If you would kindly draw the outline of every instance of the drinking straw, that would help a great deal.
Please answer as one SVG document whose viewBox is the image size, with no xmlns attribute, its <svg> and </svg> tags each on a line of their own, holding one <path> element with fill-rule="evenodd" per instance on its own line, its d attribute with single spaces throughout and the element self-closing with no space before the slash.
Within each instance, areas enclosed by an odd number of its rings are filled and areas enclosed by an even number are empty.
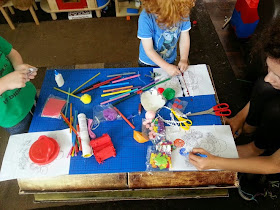
<svg viewBox="0 0 280 210">
<path fill-rule="evenodd" d="M 96 77 L 100 75 L 100 72 L 98 73 L 94 76 L 85 82 L 73 91 L 72 94 L 86 84 Z"/>
</svg>

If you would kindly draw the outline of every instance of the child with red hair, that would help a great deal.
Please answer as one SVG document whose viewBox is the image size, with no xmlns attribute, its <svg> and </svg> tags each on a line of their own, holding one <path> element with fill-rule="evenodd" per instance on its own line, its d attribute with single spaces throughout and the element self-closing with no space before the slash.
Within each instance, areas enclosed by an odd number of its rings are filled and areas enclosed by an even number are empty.
<svg viewBox="0 0 280 210">
<path fill-rule="evenodd" d="M 138 62 L 140 67 L 145 67 L 149 66 L 154 67 L 161 67 L 171 76 L 178 75 L 188 69 L 188 58 L 190 46 L 190 41 L 189 30 L 192 28 L 189 20 L 190 11 L 194 5 L 195 0 L 142 0 L 142 5 L 144 9 L 140 14 L 138 26 L 138 38 L 141 39 L 139 50 L 139 60 Z M 174 65 L 177 55 L 177 43 L 179 40 L 180 60 L 178 64 L 178 67 Z"/>
</svg>

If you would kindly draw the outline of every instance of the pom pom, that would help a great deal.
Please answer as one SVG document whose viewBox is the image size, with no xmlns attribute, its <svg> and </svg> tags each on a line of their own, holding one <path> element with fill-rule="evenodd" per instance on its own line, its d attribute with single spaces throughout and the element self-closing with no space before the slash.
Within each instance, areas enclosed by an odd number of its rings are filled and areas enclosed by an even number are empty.
<svg viewBox="0 0 280 210">
<path fill-rule="evenodd" d="M 175 90 L 171 88 L 168 88 L 164 90 L 163 95 L 167 100 L 170 100 L 174 98 L 175 96 Z"/>
<path fill-rule="evenodd" d="M 84 104 L 87 104 L 91 103 L 91 96 L 89 94 L 86 94 L 82 95 L 80 99 Z"/>
</svg>

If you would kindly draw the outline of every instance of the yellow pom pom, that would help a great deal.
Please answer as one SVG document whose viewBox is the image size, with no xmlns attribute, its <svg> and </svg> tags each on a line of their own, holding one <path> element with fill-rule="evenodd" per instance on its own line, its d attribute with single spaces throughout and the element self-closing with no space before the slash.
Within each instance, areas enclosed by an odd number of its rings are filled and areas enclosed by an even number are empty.
<svg viewBox="0 0 280 210">
<path fill-rule="evenodd" d="M 91 96 L 89 94 L 86 94 L 82 95 L 80 99 L 84 104 L 87 104 L 91 103 Z"/>
</svg>

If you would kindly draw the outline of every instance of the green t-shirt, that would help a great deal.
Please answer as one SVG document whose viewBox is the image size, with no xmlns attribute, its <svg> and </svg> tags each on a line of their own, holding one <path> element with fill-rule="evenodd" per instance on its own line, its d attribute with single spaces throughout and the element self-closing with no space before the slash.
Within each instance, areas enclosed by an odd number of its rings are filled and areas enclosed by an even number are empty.
<svg viewBox="0 0 280 210">
<path fill-rule="evenodd" d="M 35 94 L 36 94 L 36 90 L 34 86 L 31 82 L 27 82 L 25 88 L 19 88 L 12 90 L 5 91 L 0 97 L 0 126 L 7 128 L 11 127 L 17 124 L 26 117 L 26 116 L 31 109 L 34 104 Z M 10 53 L 12 49 L 12 45 L 0 36 L 0 78 L 14 71 L 12 64 L 6 56 Z"/>
</svg>

